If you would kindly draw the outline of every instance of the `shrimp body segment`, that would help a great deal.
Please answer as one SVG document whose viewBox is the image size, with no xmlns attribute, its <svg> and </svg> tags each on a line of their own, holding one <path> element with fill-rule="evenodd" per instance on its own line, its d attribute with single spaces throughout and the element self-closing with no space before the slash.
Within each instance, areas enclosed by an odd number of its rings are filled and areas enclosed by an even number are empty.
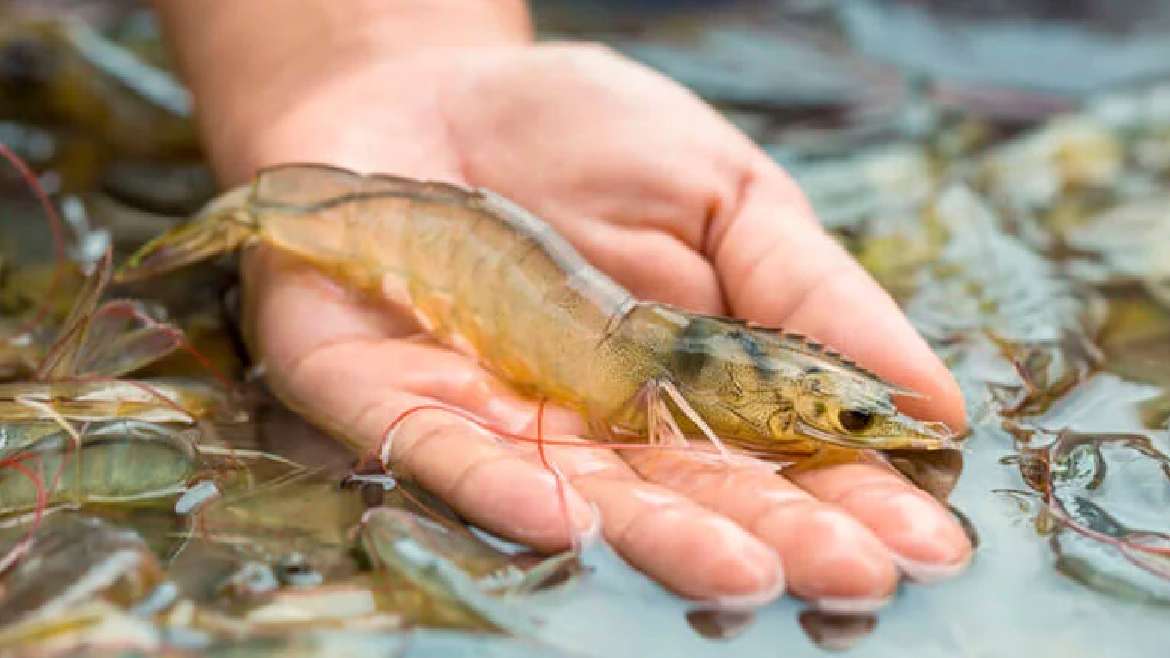
<svg viewBox="0 0 1170 658">
<path fill-rule="evenodd" d="M 896 411 L 891 395 L 905 393 L 829 350 L 801 336 L 725 318 L 691 313 L 665 304 L 640 301 L 586 261 L 545 222 L 493 192 L 381 175 L 366 176 L 322 165 L 285 165 L 262 171 L 250 185 L 225 193 L 191 222 L 147 244 L 118 274 L 126 280 L 170 269 L 256 240 L 299 256 L 346 284 L 412 309 L 420 324 L 438 339 L 470 355 L 523 393 L 577 409 L 605 434 L 639 434 L 655 441 L 696 434 L 766 455 L 808 454 L 827 444 L 850 448 L 951 448 L 951 433 L 941 425 L 917 421 Z"/>
</svg>

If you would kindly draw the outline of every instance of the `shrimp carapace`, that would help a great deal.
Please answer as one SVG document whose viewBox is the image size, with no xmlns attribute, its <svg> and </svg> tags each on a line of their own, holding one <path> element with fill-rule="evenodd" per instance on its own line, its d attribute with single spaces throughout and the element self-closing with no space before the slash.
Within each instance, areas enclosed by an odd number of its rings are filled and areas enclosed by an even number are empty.
<svg viewBox="0 0 1170 658">
<path fill-rule="evenodd" d="M 146 245 L 118 272 L 121 280 L 153 275 L 255 241 L 298 255 L 335 278 L 411 310 L 428 333 L 476 359 L 524 394 L 576 408 L 604 433 L 640 434 L 652 441 L 680 441 L 685 434 L 702 434 L 717 444 L 730 443 L 764 455 L 809 454 L 825 444 L 849 448 L 932 449 L 953 446 L 952 435 L 942 424 L 921 422 L 898 412 L 891 396 L 907 393 L 807 338 L 726 318 L 695 314 L 660 303 L 642 302 L 587 262 L 546 222 L 490 191 L 382 175 L 364 176 L 342 169 L 320 165 L 285 165 L 263 170 L 251 184 L 225 193 L 194 219 Z"/>
</svg>

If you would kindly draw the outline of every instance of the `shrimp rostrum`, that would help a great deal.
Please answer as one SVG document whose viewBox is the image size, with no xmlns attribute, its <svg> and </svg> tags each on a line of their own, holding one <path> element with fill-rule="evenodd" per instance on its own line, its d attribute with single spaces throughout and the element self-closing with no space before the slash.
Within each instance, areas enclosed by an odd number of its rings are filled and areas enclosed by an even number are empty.
<svg viewBox="0 0 1170 658">
<path fill-rule="evenodd" d="M 857 449 L 935 449 L 953 447 L 952 434 L 941 424 L 918 421 L 897 411 L 892 396 L 908 394 L 832 351 L 800 335 L 728 318 L 695 314 L 666 304 L 635 300 L 628 291 L 589 264 L 549 225 L 505 198 L 488 191 L 382 175 L 367 176 L 320 165 L 284 165 L 262 171 L 252 183 L 223 194 L 189 222 L 145 245 L 118 273 L 122 280 L 149 276 L 256 241 L 296 255 L 351 286 L 410 308 L 425 329 L 453 348 L 467 353 L 522 393 L 575 408 L 605 437 L 639 435 L 654 443 L 676 443 L 688 436 L 704 436 L 721 448 L 727 443 L 757 455 L 794 461 L 829 446 Z"/>
</svg>

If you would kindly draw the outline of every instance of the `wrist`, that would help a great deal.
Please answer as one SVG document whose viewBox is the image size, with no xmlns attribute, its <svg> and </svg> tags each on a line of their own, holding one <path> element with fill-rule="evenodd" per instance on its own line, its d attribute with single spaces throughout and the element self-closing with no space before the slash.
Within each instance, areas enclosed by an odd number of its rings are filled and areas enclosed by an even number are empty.
<svg viewBox="0 0 1170 658">
<path fill-rule="evenodd" d="M 225 165 L 223 153 L 237 150 L 229 145 L 243 143 L 303 97 L 330 86 L 336 80 L 374 63 L 425 63 L 428 51 L 518 45 L 532 41 L 532 31 L 525 0 L 251 0 L 155 0 L 184 78 L 194 94 L 201 133 L 219 171 L 230 183 L 241 177 L 239 164 Z"/>
</svg>

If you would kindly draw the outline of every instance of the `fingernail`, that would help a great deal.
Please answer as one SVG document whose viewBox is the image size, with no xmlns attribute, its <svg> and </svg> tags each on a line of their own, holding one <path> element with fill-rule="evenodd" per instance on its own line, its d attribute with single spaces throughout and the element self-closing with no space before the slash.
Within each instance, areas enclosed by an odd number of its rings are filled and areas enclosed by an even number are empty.
<svg viewBox="0 0 1170 658">
<path fill-rule="evenodd" d="M 970 556 L 951 564 L 916 560 L 891 552 L 891 557 L 898 568 L 909 579 L 921 584 L 930 584 L 949 579 L 961 573 L 968 565 L 970 561 Z"/>
<path fill-rule="evenodd" d="M 861 597 L 823 597 L 810 600 L 810 604 L 819 611 L 841 614 L 859 614 L 870 613 L 880 609 L 888 604 L 892 600 L 892 596 L 871 598 Z"/>
<path fill-rule="evenodd" d="M 759 608 L 771 603 L 781 597 L 785 591 L 785 583 L 778 570 L 771 577 L 771 583 L 758 591 L 749 593 L 721 595 L 710 600 L 706 603 L 714 609 L 729 611 L 748 610 Z"/>
</svg>

